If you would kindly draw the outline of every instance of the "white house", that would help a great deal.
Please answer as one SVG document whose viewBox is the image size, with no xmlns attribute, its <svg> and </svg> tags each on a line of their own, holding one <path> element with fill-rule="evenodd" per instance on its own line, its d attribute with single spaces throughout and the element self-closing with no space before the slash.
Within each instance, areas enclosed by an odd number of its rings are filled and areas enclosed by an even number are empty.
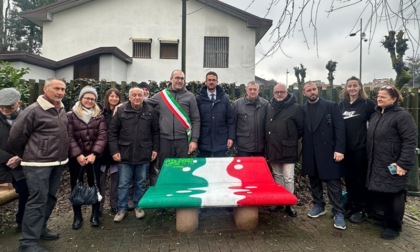
<svg viewBox="0 0 420 252">
<path fill-rule="evenodd" d="M 71 80 L 77 78 L 93 78 L 99 80 L 136 82 L 153 80 L 157 81 L 168 80 L 172 70 L 182 68 L 183 19 L 182 0 L 62 0 L 40 8 L 22 13 L 21 16 L 43 27 L 43 57 L 21 53 L 10 52 L 0 54 L 0 60 L 10 61 L 14 67 L 29 67 L 32 71 L 24 78 L 43 79 L 54 76 Z M 258 17 L 216 0 L 187 0 L 186 5 L 185 68 L 187 80 L 203 81 L 207 72 L 211 70 L 218 73 L 220 82 L 241 84 L 255 79 L 255 46 L 272 25 L 272 21 Z"/>
</svg>

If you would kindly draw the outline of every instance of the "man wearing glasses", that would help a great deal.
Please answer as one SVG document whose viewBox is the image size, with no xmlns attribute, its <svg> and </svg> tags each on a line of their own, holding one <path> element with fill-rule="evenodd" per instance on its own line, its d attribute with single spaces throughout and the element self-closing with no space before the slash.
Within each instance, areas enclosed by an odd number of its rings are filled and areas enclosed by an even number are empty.
<svg viewBox="0 0 420 252">
<path fill-rule="evenodd" d="M 158 156 L 158 167 L 161 169 L 164 159 L 169 157 L 176 158 L 184 158 L 197 149 L 197 144 L 200 134 L 200 116 L 196 101 L 195 96 L 185 88 L 185 74 L 180 70 L 174 70 L 171 75 L 168 87 L 147 100 L 147 103 L 152 104 L 159 113 L 160 145 L 160 152 Z"/>
<path fill-rule="evenodd" d="M 17 227 L 20 231 L 22 223 L 25 207 L 29 195 L 26 180 L 21 166 L 20 165 L 21 159 L 18 155 L 13 154 L 7 142 L 11 128 L 17 117 L 21 111 L 21 95 L 15 88 L 5 88 L 0 91 L 0 183 L 12 183 L 15 190 L 19 195 L 18 210 L 16 214 L 16 219 Z"/>
<path fill-rule="evenodd" d="M 294 193 L 294 172 L 295 164 L 298 160 L 298 139 L 302 136 L 304 124 L 304 115 L 302 107 L 298 105 L 295 96 L 287 91 L 286 85 L 279 83 L 274 87 L 273 92 L 274 96 L 268 105 L 266 121 L 266 140 L 267 144 L 266 153 L 268 160 L 270 164 L 275 182 L 285 187 L 289 192 Z M 286 212 L 289 216 L 296 217 L 297 213 L 294 206 L 286 206 Z"/>
<path fill-rule="evenodd" d="M 206 74 L 205 86 L 200 89 L 199 93 L 196 97 L 197 103 L 200 112 L 201 124 L 200 122 L 201 127 L 200 131 L 202 133 L 199 139 L 198 146 L 200 153 L 200 157 L 222 157 L 226 156 L 227 150 L 232 147 L 235 136 L 234 119 L 233 111 L 228 97 L 223 88 L 218 85 L 218 78 L 217 73 L 211 71 Z"/>
</svg>

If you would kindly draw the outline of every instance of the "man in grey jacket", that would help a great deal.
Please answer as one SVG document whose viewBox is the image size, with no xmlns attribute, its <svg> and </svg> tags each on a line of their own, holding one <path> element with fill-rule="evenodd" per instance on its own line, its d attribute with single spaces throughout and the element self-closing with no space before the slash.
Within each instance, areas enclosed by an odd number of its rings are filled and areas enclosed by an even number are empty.
<svg viewBox="0 0 420 252">
<path fill-rule="evenodd" d="M 246 96 L 238 99 L 233 103 L 233 107 L 236 125 L 236 140 L 237 156 L 264 156 L 265 126 L 266 109 L 268 104 L 267 100 L 259 96 L 259 85 L 254 81 L 252 81 L 247 84 L 246 91 Z"/>
<path fill-rule="evenodd" d="M 158 167 L 162 167 L 164 159 L 169 157 L 174 158 L 184 158 L 197 149 L 197 144 L 200 134 L 200 116 L 195 97 L 192 93 L 186 90 L 185 85 L 185 74 L 180 70 L 174 70 L 171 75 L 170 79 L 171 83 L 168 87 L 147 100 L 147 103 L 152 104 L 159 113 L 160 143 L 160 152 L 158 156 Z"/>
<path fill-rule="evenodd" d="M 57 201 L 56 194 L 59 187 L 62 173 L 64 166 L 68 161 L 68 154 L 69 142 L 67 130 L 68 119 L 62 101 L 65 94 L 66 84 L 61 80 L 54 78 L 46 81 L 44 88 L 44 95 L 39 96 L 36 102 L 32 104 L 20 113 L 13 125 L 10 132 L 8 142 L 13 152 L 18 156 L 22 158 L 21 165 L 26 178 L 29 191 L 29 198 L 25 209 L 24 218 L 22 224 L 22 237 L 20 240 L 20 251 L 45 251 L 38 243 L 39 239 L 48 240 L 54 240 L 59 238 L 59 234 L 50 230 L 46 226 L 48 220 Z"/>
</svg>

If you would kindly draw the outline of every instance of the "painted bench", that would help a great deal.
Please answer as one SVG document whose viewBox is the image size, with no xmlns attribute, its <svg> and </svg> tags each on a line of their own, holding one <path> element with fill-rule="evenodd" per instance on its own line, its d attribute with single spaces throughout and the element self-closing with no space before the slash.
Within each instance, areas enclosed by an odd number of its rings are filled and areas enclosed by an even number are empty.
<svg viewBox="0 0 420 252">
<path fill-rule="evenodd" d="M 263 157 L 228 157 L 224 158 L 169 158 L 165 160 L 155 186 L 150 186 L 139 202 L 139 207 L 146 209 L 155 208 L 176 208 L 176 227 L 179 232 L 191 232 L 198 228 L 198 217 L 200 208 L 213 207 L 234 207 L 234 220 L 237 227 L 242 230 L 249 230 L 255 228 L 258 224 L 258 207 L 274 205 L 293 205 L 297 203 L 297 198 L 283 187 L 275 183 L 270 172 L 268 165 Z"/>
</svg>

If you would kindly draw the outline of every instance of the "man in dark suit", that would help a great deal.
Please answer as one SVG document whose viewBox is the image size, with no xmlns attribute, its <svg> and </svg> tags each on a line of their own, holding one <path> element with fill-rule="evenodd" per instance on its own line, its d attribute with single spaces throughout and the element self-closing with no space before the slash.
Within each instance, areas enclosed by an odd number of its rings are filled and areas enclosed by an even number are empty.
<svg viewBox="0 0 420 252">
<path fill-rule="evenodd" d="M 325 202 L 323 198 L 323 182 L 327 183 L 328 195 L 334 217 L 334 227 L 338 229 L 346 229 L 344 218 L 344 209 L 340 200 L 342 195 L 341 184 L 341 179 L 344 175 L 344 168 L 340 162 L 344 159 L 345 143 L 345 125 L 338 104 L 319 97 L 316 85 L 312 83 L 307 83 L 304 87 L 302 93 L 308 99 L 304 106 L 305 118 L 305 124 L 303 138 L 302 161 L 302 175 L 309 175 L 314 207 L 308 213 L 309 217 L 315 218 L 325 214 Z"/>
</svg>

